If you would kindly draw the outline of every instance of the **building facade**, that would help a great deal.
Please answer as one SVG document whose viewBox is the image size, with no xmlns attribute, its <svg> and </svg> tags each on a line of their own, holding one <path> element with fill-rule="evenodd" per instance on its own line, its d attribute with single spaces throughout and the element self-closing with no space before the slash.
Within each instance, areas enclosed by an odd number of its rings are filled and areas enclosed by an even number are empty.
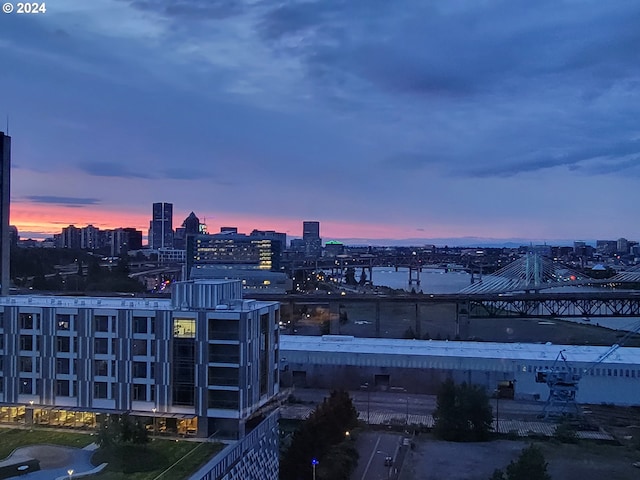
<svg viewBox="0 0 640 480">
<path fill-rule="evenodd" d="M 10 273 L 9 269 L 10 257 L 9 223 L 10 201 L 10 182 L 11 160 L 11 138 L 0 130 L 0 295 L 8 295 L 10 284 Z"/>
<path fill-rule="evenodd" d="M 317 258 L 321 256 L 322 252 L 322 241 L 320 235 L 320 222 L 316 221 L 303 221 L 303 239 L 305 247 L 305 256 Z"/>
<path fill-rule="evenodd" d="M 173 203 L 153 203 L 152 208 L 152 219 L 150 223 L 149 236 L 149 244 L 150 248 L 156 250 L 160 248 L 173 248 L 173 238 L 174 234 L 173 229 Z"/>
<path fill-rule="evenodd" d="M 605 346 L 581 346 L 537 344 L 360 338 L 336 335 L 317 337 L 294 335 L 283 335 L 281 343 L 282 385 L 305 387 L 355 390 L 366 383 L 379 390 L 388 390 L 393 387 L 401 387 L 412 393 L 436 394 L 442 382 L 450 378 L 457 383 L 465 382 L 482 386 L 492 393 L 501 382 L 514 382 L 515 398 L 546 400 L 549 392 L 547 385 L 536 381 L 536 373 L 557 365 L 581 375 L 577 397 L 579 403 L 602 403 L 631 406 L 640 404 L 640 348 L 620 347 L 602 361 L 597 361 L 611 349 Z M 559 352 L 564 352 L 568 362 L 557 363 Z"/>
<path fill-rule="evenodd" d="M 221 233 L 210 235 L 191 235 L 187 237 L 186 260 L 187 273 L 195 267 L 209 265 L 219 265 L 240 266 L 244 268 L 270 271 L 279 270 L 282 252 L 282 248 L 279 237 L 256 235 L 248 235 L 236 233 Z"/>
<path fill-rule="evenodd" d="M 160 433 L 206 437 L 216 433 L 217 437 L 236 439 L 245 437 L 247 422 L 279 392 L 279 303 L 242 300 L 242 285 L 238 280 L 180 282 L 174 285 L 171 300 L 161 299 L 31 296 L 0 296 L 0 422 L 43 424 L 75 427 L 91 427 L 99 423 L 101 415 L 127 413 L 144 419 Z"/>
</svg>

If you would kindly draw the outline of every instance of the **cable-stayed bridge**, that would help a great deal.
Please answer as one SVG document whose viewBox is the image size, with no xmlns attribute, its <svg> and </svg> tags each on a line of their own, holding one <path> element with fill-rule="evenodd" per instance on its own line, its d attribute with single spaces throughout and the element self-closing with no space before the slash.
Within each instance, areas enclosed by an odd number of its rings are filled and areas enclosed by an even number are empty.
<svg viewBox="0 0 640 480">
<path fill-rule="evenodd" d="M 627 283 L 640 283 L 640 266 L 632 267 L 607 279 L 594 279 L 585 274 L 537 253 L 529 253 L 488 276 L 482 277 L 460 291 L 461 294 L 475 294 L 521 292 L 539 292 L 546 289 L 570 286 L 591 285 L 605 285 L 609 284 L 616 285 Z"/>
</svg>

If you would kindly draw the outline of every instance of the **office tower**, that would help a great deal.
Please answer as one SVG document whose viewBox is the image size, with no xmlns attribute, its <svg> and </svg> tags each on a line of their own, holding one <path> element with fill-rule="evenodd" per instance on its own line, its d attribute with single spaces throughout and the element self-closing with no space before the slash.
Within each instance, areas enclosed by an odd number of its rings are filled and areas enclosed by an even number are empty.
<svg viewBox="0 0 640 480">
<path fill-rule="evenodd" d="M 177 249 L 184 250 L 186 247 L 186 237 L 189 235 L 196 235 L 200 233 L 200 221 L 193 211 L 189 216 L 184 220 L 181 227 L 177 228 L 175 233 L 174 240 L 174 248 Z"/>
<path fill-rule="evenodd" d="M 152 219 L 150 223 L 149 238 L 149 242 L 150 248 L 156 250 L 160 248 L 173 248 L 173 204 L 169 203 L 153 203 L 152 212 Z"/>
<path fill-rule="evenodd" d="M 0 295 L 4 296 L 9 294 L 10 280 L 10 249 L 9 228 L 10 194 L 11 143 L 11 137 L 0 131 L 0 231 Z"/>
<path fill-rule="evenodd" d="M 320 236 L 320 222 L 316 221 L 303 221 L 303 240 L 305 244 L 305 255 L 309 257 L 317 257 L 321 256 L 322 250 L 322 244 Z"/>
</svg>

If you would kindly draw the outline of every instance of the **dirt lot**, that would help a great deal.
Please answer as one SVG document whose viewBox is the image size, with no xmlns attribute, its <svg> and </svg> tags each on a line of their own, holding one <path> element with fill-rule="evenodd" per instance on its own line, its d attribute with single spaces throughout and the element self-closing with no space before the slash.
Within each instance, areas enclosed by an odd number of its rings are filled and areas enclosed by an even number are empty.
<svg viewBox="0 0 640 480">
<path fill-rule="evenodd" d="M 522 441 L 499 440 L 483 443 L 456 443 L 437 441 L 427 435 L 416 441 L 416 448 L 407 455 L 400 480 L 488 480 L 496 468 L 504 469 L 510 461 L 517 458 L 520 452 L 529 443 Z M 559 444 L 551 442 L 538 442 L 549 465 L 548 470 L 553 480 L 637 480 L 640 476 L 640 470 L 632 466 L 633 462 L 640 461 L 640 451 L 630 449 L 626 447 L 585 443 L 578 445 Z"/>
</svg>

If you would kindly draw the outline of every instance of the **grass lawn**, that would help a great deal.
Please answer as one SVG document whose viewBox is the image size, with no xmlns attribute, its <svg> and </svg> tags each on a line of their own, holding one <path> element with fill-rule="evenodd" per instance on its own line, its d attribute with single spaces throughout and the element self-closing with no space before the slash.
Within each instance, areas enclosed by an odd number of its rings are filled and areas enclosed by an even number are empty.
<svg viewBox="0 0 640 480">
<path fill-rule="evenodd" d="M 42 430 L 37 429 L 33 431 L 18 429 L 10 429 L 0 428 L 0 460 L 4 459 L 13 451 L 17 448 L 37 444 L 50 444 L 82 448 L 94 442 L 95 437 L 88 434 Z"/>
<path fill-rule="evenodd" d="M 115 447 L 105 450 L 98 450 L 92 458 L 92 462 L 95 466 L 105 462 L 109 464 L 102 473 L 93 477 L 99 480 L 153 480 L 178 461 L 181 460 L 160 478 L 164 480 L 185 478 L 203 464 L 224 447 L 222 444 L 202 443 L 182 441 L 156 440 L 146 445 L 130 445 Z"/>
</svg>

